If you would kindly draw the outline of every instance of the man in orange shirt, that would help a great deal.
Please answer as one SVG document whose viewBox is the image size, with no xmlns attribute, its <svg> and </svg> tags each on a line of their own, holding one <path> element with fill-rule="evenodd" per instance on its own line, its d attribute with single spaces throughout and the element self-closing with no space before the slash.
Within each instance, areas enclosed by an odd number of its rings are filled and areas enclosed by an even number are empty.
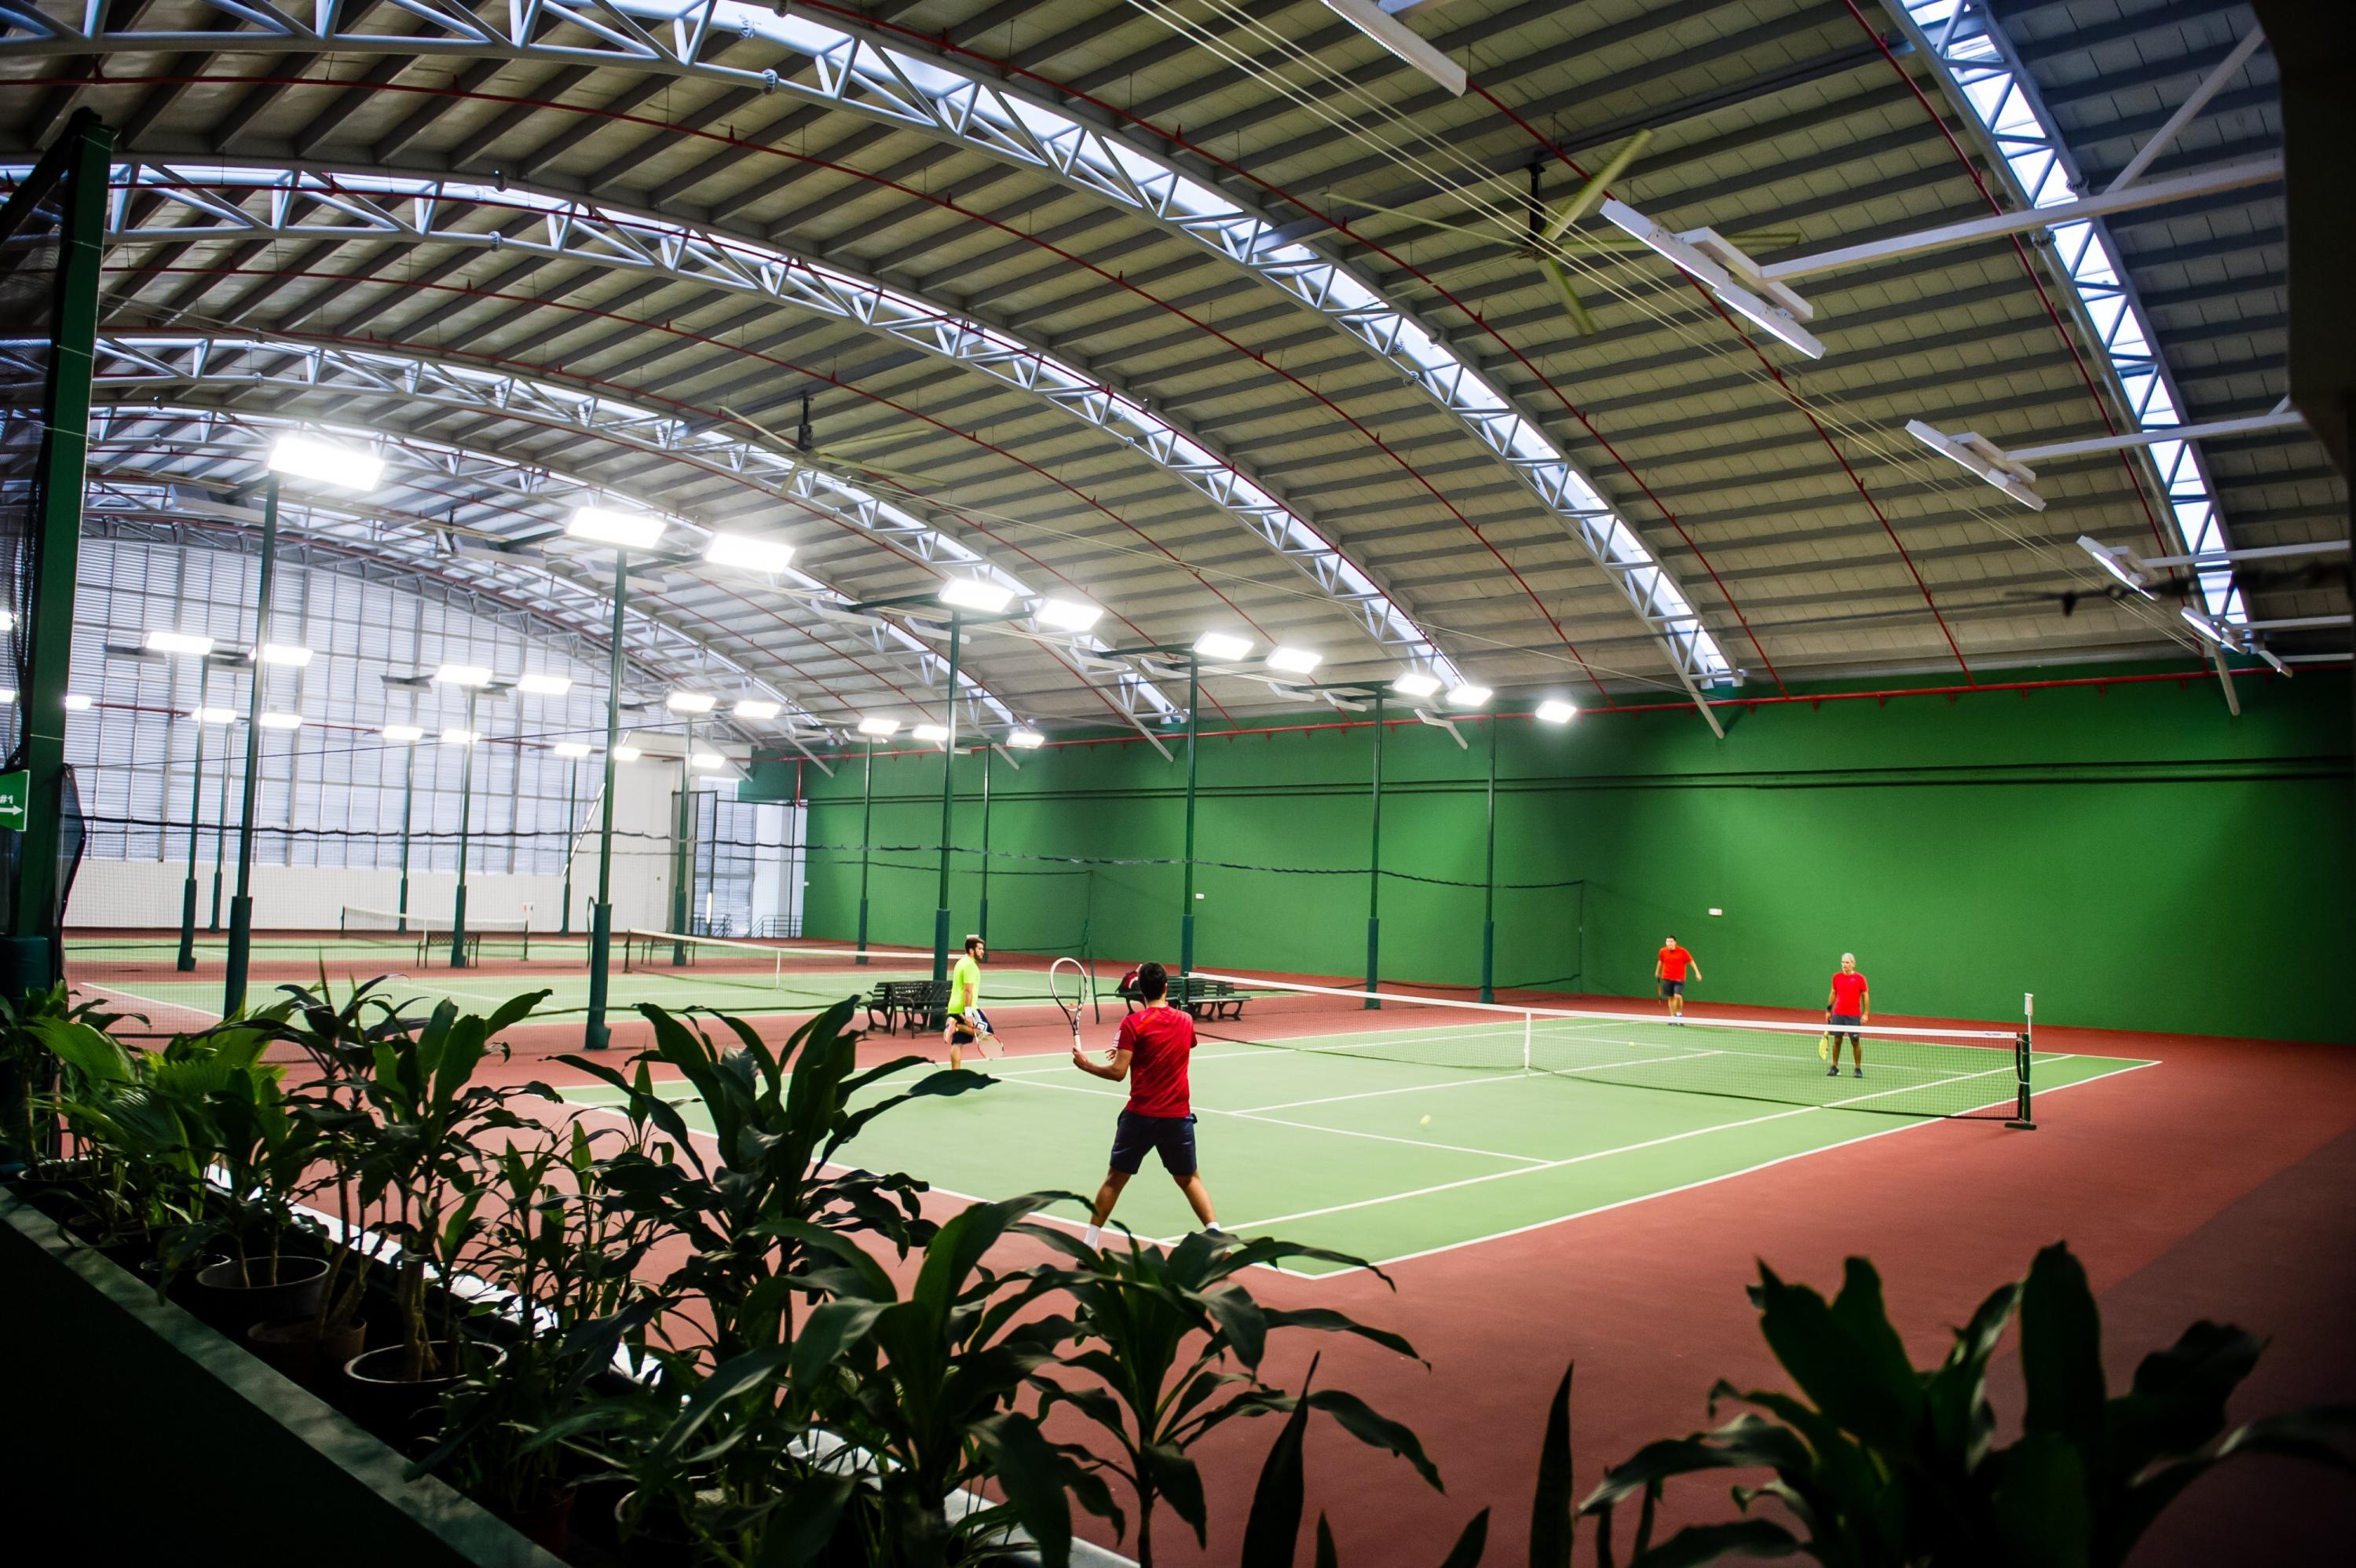
<svg viewBox="0 0 2356 1568">
<path fill-rule="evenodd" d="M 1827 1001 L 1826 1029 L 1830 1044 L 1829 1076 L 1837 1076 L 1841 1040 L 1845 1033 L 1851 1046 L 1855 1077 L 1862 1078 L 1861 1031 L 1869 1017 L 1869 987 L 1866 976 L 1857 971 L 1855 955 L 1846 953 L 1841 956 L 1839 970 L 1833 976 Z"/>
<path fill-rule="evenodd" d="M 1656 960 L 1655 976 L 1672 1024 L 1682 1024 L 1683 989 L 1689 973 L 1696 982 L 1702 978 L 1696 957 L 1671 935 L 1660 950 Z"/>
</svg>

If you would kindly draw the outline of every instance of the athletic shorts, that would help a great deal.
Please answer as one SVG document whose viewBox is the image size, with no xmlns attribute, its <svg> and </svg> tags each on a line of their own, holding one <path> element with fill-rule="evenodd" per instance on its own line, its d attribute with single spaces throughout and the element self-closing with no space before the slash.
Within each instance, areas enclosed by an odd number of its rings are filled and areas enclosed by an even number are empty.
<svg viewBox="0 0 2356 1568">
<path fill-rule="evenodd" d="M 1195 1117 L 1191 1114 L 1183 1117 L 1151 1117 L 1123 1110 L 1119 1117 L 1109 1161 L 1112 1169 L 1132 1176 L 1139 1171 L 1149 1150 L 1158 1153 L 1164 1168 L 1176 1179 L 1194 1175 L 1198 1166 L 1194 1136 Z"/>
<path fill-rule="evenodd" d="M 1672 980 L 1665 979 L 1660 982 L 1660 994 L 1665 998 L 1682 996 L 1685 985 L 1684 980 Z"/>
<path fill-rule="evenodd" d="M 1836 1015 L 1830 1017 L 1827 1025 L 1828 1029 L 1835 1032 L 1847 1032 L 1854 1035 L 1861 1029 L 1861 1015 Z"/>
<path fill-rule="evenodd" d="M 964 1016 L 951 1019 L 951 1036 L 953 1043 L 963 1044 L 972 1043 L 981 1034 L 995 1034 L 986 1014 L 978 1008 L 972 1008 Z"/>
</svg>

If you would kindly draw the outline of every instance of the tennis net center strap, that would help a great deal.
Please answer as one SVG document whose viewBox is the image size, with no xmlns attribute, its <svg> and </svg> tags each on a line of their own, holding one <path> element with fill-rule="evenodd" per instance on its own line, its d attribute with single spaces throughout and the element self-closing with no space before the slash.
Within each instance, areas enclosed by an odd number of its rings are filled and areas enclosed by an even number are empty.
<svg viewBox="0 0 2356 1568">
<path fill-rule="evenodd" d="M 1676 1022 L 1659 1013 L 1544 1008 L 1477 1002 L 1392 990 L 1371 992 L 1198 970 L 1190 978 L 1230 985 L 1244 1001 L 1237 1014 L 1197 1026 L 1210 1038 L 1317 1054 L 1345 1054 L 1446 1068 L 1560 1077 L 1587 1083 L 1764 1100 L 1828 1109 L 1921 1116 L 2002 1115 L 2014 1112 L 2030 1066 L 2017 1029 L 1956 1029 L 1872 1025 L 1834 1035 L 1819 1021 L 1687 1015 Z"/>
</svg>

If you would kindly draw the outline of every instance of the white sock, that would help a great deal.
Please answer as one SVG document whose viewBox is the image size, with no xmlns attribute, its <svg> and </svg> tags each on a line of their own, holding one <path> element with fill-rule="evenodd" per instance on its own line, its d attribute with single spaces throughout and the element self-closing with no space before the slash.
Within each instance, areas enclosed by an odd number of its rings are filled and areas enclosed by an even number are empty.
<svg viewBox="0 0 2356 1568">
<path fill-rule="evenodd" d="M 1101 1228 L 1094 1223 L 1086 1227 L 1083 1237 L 1085 1244 L 1093 1249 L 1100 1246 Z"/>
</svg>

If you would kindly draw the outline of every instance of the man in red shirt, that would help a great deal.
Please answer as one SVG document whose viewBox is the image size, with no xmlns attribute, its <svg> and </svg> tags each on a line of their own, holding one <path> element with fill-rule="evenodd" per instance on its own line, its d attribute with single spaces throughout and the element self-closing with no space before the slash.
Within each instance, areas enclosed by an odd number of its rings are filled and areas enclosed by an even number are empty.
<svg viewBox="0 0 2356 1568">
<path fill-rule="evenodd" d="M 1076 1042 L 1072 1053 L 1073 1064 L 1087 1073 L 1112 1082 L 1130 1081 L 1129 1101 L 1119 1118 L 1107 1176 L 1096 1197 L 1084 1239 L 1091 1248 L 1099 1245 L 1102 1228 L 1130 1179 L 1138 1172 L 1149 1149 L 1157 1153 L 1207 1233 L 1219 1234 L 1211 1198 L 1199 1174 L 1188 1075 L 1189 1059 L 1195 1041 L 1193 1018 L 1166 1003 L 1168 977 L 1163 965 L 1147 962 L 1136 973 L 1136 987 L 1143 1007 L 1121 1019 L 1115 1045 L 1101 1061 L 1091 1060 Z"/>
<path fill-rule="evenodd" d="M 1669 936 L 1660 950 L 1656 959 L 1655 975 L 1672 1024 L 1681 1024 L 1684 987 L 1689 969 L 1694 981 L 1702 979 L 1697 963 L 1690 951 L 1681 946 L 1674 936 Z"/>
<path fill-rule="evenodd" d="M 1866 976 L 1857 971 L 1855 955 L 1845 953 L 1841 957 L 1839 970 L 1833 976 L 1828 996 L 1826 1023 L 1830 1043 L 1829 1076 L 1837 1076 L 1841 1040 L 1845 1031 L 1851 1046 L 1855 1077 L 1862 1078 L 1861 1029 L 1869 1017 L 1869 987 Z"/>
</svg>

